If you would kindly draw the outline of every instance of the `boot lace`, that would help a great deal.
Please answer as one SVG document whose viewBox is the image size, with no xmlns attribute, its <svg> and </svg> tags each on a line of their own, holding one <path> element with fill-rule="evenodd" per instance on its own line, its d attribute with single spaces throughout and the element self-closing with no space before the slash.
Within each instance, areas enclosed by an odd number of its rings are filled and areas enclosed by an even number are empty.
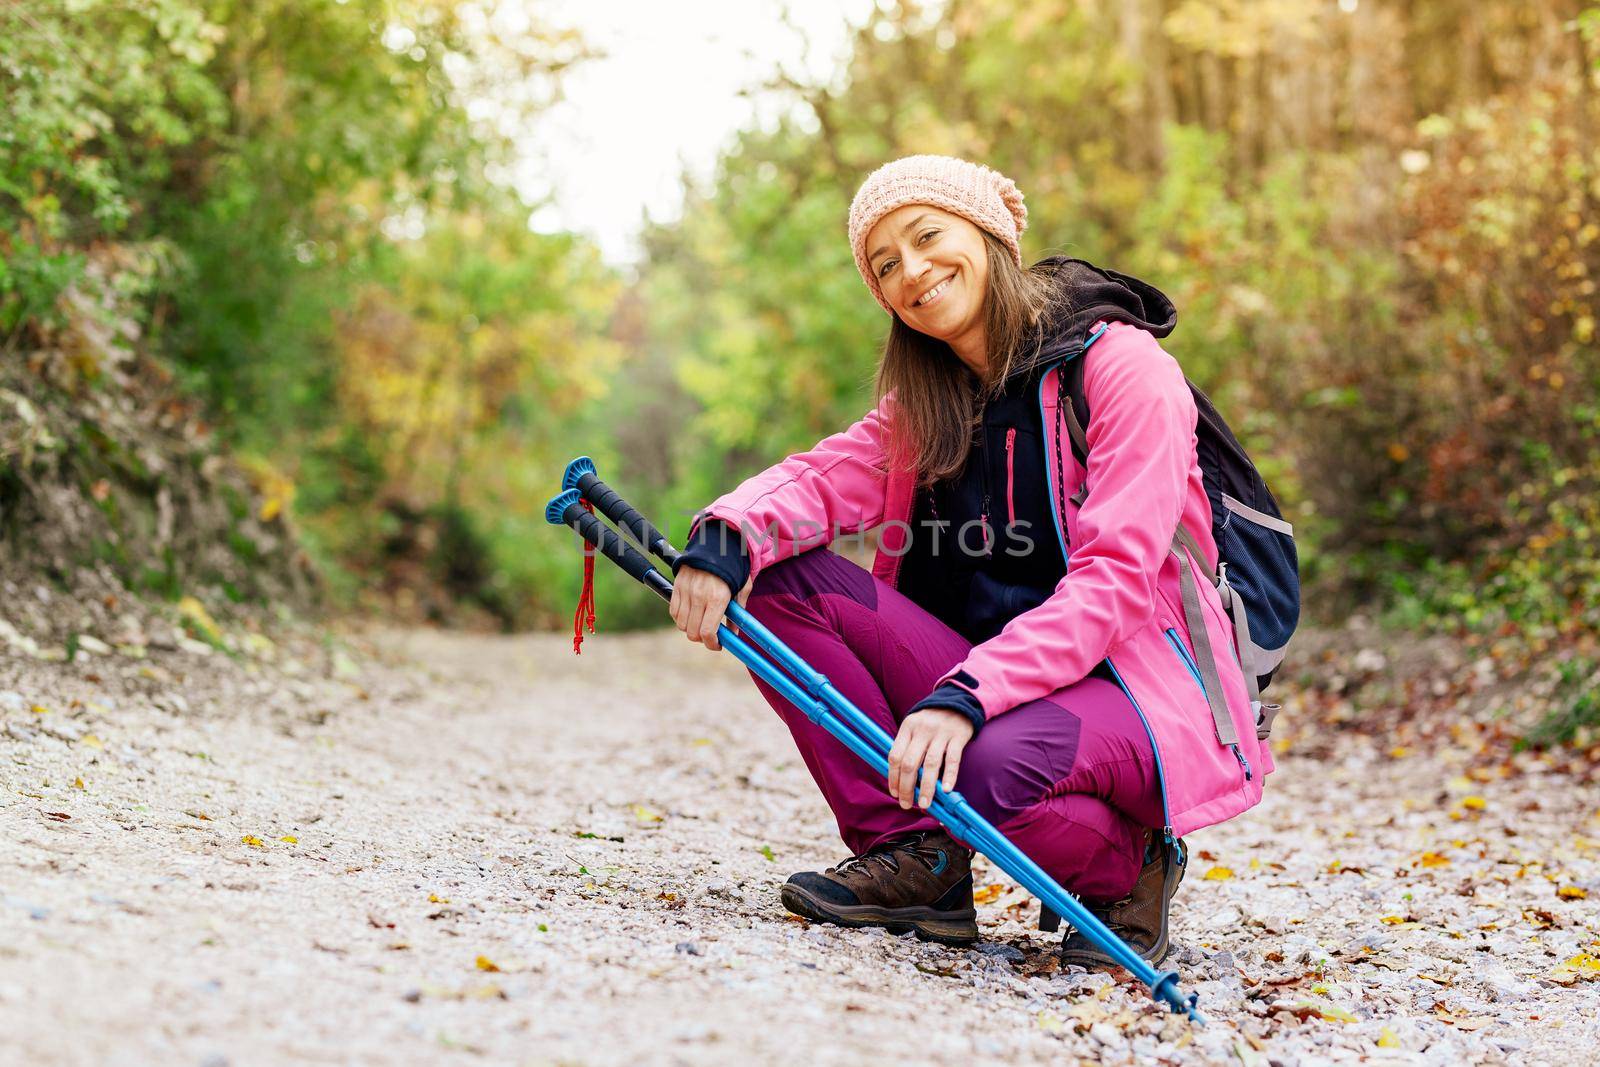
<svg viewBox="0 0 1600 1067">
<path fill-rule="evenodd" d="M 856 872 L 867 873 L 867 868 L 876 862 L 897 875 L 899 871 L 899 860 L 894 858 L 894 849 L 896 849 L 892 842 L 887 845 L 879 845 L 875 848 L 870 848 L 857 856 L 852 856 L 833 870 L 843 874 Z"/>
<path fill-rule="evenodd" d="M 925 834 L 885 842 L 861 854 L 853 856 L 841 862 L 834 870 L 839 873 L 848 873 L 858 870 L 866 874 L 868 866 L 876 861 L 894 874 L 900 874 L 900 865 L 895 853 L 907 852 L 915 856 L 931 869 L 937 864 L 939 850 L 926 844 Z"/>
</svg>

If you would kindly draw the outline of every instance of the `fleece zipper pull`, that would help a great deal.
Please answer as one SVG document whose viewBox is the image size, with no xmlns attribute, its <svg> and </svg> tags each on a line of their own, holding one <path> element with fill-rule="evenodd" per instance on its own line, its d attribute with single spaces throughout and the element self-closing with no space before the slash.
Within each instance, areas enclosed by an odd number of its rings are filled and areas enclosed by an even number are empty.
<svg viewBox="0 0 1600 1067">
<path fill-rule="evenodd" d="M 1015 444 L 1017 432 L 1015 427 L 1011 427 L 1007 429 L 1006 442 L 1006 483 L 1007 527 L 1015 526 L 1016 520 L 1014 501 L 1014 464 Z"/>
</svg>

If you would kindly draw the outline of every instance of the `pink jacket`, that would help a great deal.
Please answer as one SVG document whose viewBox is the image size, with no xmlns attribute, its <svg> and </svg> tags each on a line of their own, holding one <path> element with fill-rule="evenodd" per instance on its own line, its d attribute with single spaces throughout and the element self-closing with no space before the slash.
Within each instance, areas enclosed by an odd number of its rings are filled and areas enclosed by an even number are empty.
<svg viewBox="0 0 1600 1067">
<path fill-rule="evenodd" d="M 949 670 L 944 682 L 963 672 L 978 682 L 970 688 L 989 718 L 1078 681 L 1104 658 L 1147 724 L 1160 766 L 1169 833 L 1180 835 L 1225 820 L 1257 804 L 1274 762 L 1265 743 L 1259 742 L 1243 676 L 1233 649 L 1233 627 L 1207 574 L 1195 571 L 1227 704 L 1240 740 L 1238 753 L 1220 744 L 1204 692 L 1184 657 L 1194 658 L 1180 598 L 1180 558 L 1170 550 L 1179 520 L 1194 534 L 1214 571 L 1216 557 L 1211 512 L 1196 457 L 1197 411 L 1177 362 L 1142 328 L 1113 322 L 1095 345 L 1083 372 L 1091 416 L 1085 430 L 1090 447 L 1087 471 L 1061 442 L 1068 498 L 1086 481 L 1089 492 L 1080 507 L 1069 501 L 1057 519 L 1068 570 L 1046 602 L 1018 616 Z M 759 536 L 747 536 L 752 572 L 837 536 L 882 527 L 873 574 L 893 585 L 906 544 L 915 483 L 913 472 L 889 469 L 885 445 L 893 398 L 847 429 L 753 477 L 706 508 L 706 513 Z M 1048 456 L 1066 427 L 1056 407 L 1058 369 L 1051 369 L 1041 382 L 1040 397 Z"/>
</svg>

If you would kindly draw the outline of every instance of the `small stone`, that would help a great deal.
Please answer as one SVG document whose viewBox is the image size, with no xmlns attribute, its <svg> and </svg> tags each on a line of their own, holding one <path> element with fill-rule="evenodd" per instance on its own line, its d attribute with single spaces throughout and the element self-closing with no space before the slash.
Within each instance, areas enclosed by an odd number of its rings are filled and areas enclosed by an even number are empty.
<svg viewBox="0 0 1600 1067">
<path fill-rule="evenodd" d="M 703 949 L 698 943 L 690 941 L 676 943 L 675 948 L 676 953 L 698 956 L 704 955 Z"/>
<path fill-rule="evenodd" d="M 1090 1027 L 1090 1036 L 1101 1044 L 1108 1046 L 1122 1042 L 1121 1032 L 1114 1026 L 1106 1022 L 1099 1022 Z"/>
<path fill-rule="evenodd" d="M 1362 648 L 1353 656 L 1352 665 L 1356 670 L 1366 672 L 1376 672 L 1387 666 L 1387 660 L 1383 653 L 1375 649 L 1369 648 Z"/>
<path fill-rule="evenodd" d="M 1025 955 L 1022 951 L 1010 945 L 985 942 L 977 946 L 978 951 L 986 955 L 1004 960 L 1009 963 L 1018 964 L 1024 961 Z"/>
<path fill-rule="evenodd" d="M 112 654 L 113 650 L 110 645 L 92 635 L 80 633 L 77 637 L 77 643 L 79 650 L 102 656 Z"/>
</svg>

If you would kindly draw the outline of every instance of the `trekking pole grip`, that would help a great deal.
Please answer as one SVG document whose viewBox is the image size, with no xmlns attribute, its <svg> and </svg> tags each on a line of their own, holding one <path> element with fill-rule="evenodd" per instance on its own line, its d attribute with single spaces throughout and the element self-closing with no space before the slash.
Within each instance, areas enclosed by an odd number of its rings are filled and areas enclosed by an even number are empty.
<svg viewBox="0 0 1600 1067">
<path fill-rule="evenodd" d="M 631 577 L 645 585 L 664 599 L 671 598 L 672 582 L 654 568 L 647 559 L 624 542 L 621 537 L 584 508 L 579 489 L 569 489 L 551 500 L 546 509 L 546 519 L 553 525 L 568 525 L 578 532 L 586 542 L 604 555 Z"/>
<path fill-rule="evenodd" d="M 598 477 L 594 463 L 588 456 L 581 456 L 568 463 L 563 480 L 563 489 L 568 490 L 575 489 L 597 509 L 615 524 L 631 533 L 639 543 L 670 565 L 674 564 L 679 554 L 656 527 L 636 509 Z"/>
</svg>

